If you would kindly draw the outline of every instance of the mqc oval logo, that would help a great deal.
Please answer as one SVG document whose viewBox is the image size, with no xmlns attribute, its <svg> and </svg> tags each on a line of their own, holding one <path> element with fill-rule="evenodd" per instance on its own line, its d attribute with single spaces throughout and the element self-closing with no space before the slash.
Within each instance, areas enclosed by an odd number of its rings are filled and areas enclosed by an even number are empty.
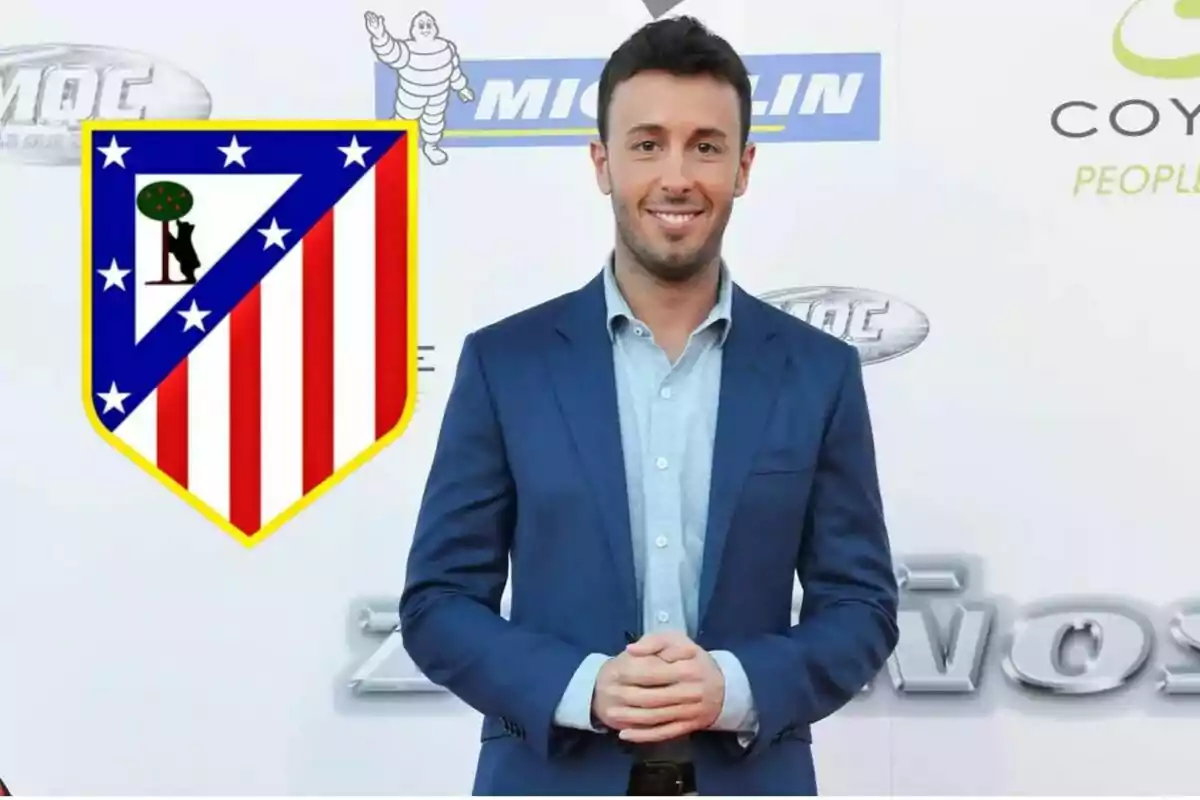
<svg viewBox="0 0 1200 800">
<path fill-rule="evenodd" d="M 86 119 L 208 119 L 212 110 L 211 98 L 203 83 L 181 69 L 141 53 L 99 46 L 66 44 L 43 44 L 0 48 L 0 158 L 42 165 L 75 165 L 79 163 L 80 123 Z"/>
<path fill-rule="evenodd" d="M 927 338 L 929 331 L 929 319 L 923 312 L 901 299 L 868 289 L 831 286 L 815 286 L 780 289 L 760 295 L 760 299 L 856 347 L 863 364 L 879 363 L 911 352 Z"/>
</svg>

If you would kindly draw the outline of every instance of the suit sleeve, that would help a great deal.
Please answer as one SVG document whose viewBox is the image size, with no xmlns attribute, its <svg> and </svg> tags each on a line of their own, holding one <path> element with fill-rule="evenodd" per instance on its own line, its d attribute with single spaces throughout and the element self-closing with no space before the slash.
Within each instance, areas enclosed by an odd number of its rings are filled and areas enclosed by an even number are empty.
<svg viewBox="0 0 1200 800">
<path fill-rule="evenodd" d="M 718 717 L 711 727 L 712 730 L 738 733 L 743 735 L 758 732 L 758 718 L 750 685 L 744 669 L 734 654 L 726 650 L 710 651 L 710 656 L 714 659 L 722 673 L 725 684 L 724 700 Z"/>
<path fill-rule="evenodd" d="M 897 611 L 898 593 L 878 482 L 872 431 L 859 358 L 853 349 L 847 348 L 847 362 L 836 402 L 827 424 L 817 462 L 797 566 L 803 597 L 798 623 L 785 634 L 763 636 L 729 647 L 745 668 L 758 712 L 759 732 L 750 756 L 792 729 L 817 722 L 843 707 L 879 672 L 898 642 Z"/>
<path fill-rule="evenodd" d="M 591 654 L 585 658 L 569 683 L 555 711 L 554 721 L 557 726 L 597 733 L 607 732 L 594 720 L 592 713 L 592 701 L 600 669 L 613 657 L 603 654 Z"/>
<path fill-rule="evenodd" d="M 588 654 L 556 638 L 519 627 L 500 616 L 501 599 L 506 583 L 517 501 L 502 434 L 474 333 L 465 340 L 425 489 L 408 560 L 406 584 L 400 602 L 401 632 L 404 646 L 415 664 L 433 683 L 444 687 L 482 714 L 502 717 L 513 723 L 515 732 L 545 757 L 553 753 L 553 718 L 563 693 Z"/>
</svg>

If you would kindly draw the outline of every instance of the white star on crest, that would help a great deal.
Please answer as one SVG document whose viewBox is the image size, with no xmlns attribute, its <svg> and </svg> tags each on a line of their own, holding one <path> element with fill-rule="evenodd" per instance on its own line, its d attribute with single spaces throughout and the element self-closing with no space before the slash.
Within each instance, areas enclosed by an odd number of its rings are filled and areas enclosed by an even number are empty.
<svg viewBox="0 0 1200 800">
<path fill-rule="evenodd" d="M 102 413 L 106 413 L 115 409 L 124 415 L 125 411 L 123 404 L 125 400 L 131 395 L 127 392 L 120 392 L 114 380 L 110 388 L 107 392 L 100 392 L 96 395 L 105 401 L 105 405 Z"/>
<path fill-rule="evenodd" d="M 350 145 L 336 148 L 346 156 L 344 167 L 349 167 L 353 162 L 365 167 L 364 155 L 373 148 L 369 147 L 360 146 L 355 135 L 353 136 Z"/>
<path fill-rule="evenodd" d="M 232 135 L 231 142 L 228 146 L 216 148 L 226 156 L 225 162 L 223 166 L 227 167 L 235 163 L 245 167 L 244 156 L 252 147 L 246 146 L 241 146 L 238 142 L 236 135 Z"/>
<path fill-rule="evenodd" d="M 104 277 L 105 283 L 102 291 L 107 291 L 107 289 L 115 286 L 123 291 L 126 289 L 124 282 L 124 277 L 132 272 L 132 270 L 126 269 L 121 269 L 114 258 L 109 268 L 102 270 L 98 270 L 98 274 Z"/>
<path fill-rule="evenodd" d="M 282 249 L 287 249 L 282 238 L 287 234 L 291 232 L 291 229 L 284 229 L 279 227 L 276 219 L 272 218 L 270 228 L 260 229 L 256 231 L 265 236 L 264 251 L 273 245 L 277 245 Z"/>
<path fill-rule="evenodd" d="M 175 312 L 185 319 L 184 333 L 194 327 L 201 331 L 205 331 L 204 320 L 211 312 L 206 310 L 199 309 L 195 300 L 193 298 L 190 309 Z"/>
<path fill-rule="evenodd" d="M 132 148 L 128 146 L 120 146 L 114 134 L 108 146 L 97 148 L 100 153 L 104 154 L 105 160 L 102 169 L 114 163 L 124 168 L 126 166 L 123 160 L 124 155 Z"/>
</svg>

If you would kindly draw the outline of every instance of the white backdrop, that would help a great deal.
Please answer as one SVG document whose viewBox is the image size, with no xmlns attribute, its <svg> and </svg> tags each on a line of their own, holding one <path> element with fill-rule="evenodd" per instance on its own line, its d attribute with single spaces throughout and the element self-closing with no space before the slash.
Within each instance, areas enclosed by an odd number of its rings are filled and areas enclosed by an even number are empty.
<svg viewBox="0 0 1200 800">
<path fill-rule="evenodd" d="M 1021 0 L 1003 5 L 930 0 L 686 0 L 674 10 L 699 15 L 745 54 L 879 53 L 883 62 L 879 141 L 764 143 L 725 250 L 736 277 L 752 293 L 839 285 L 826 309 L 894 297 L 860 334 L 890 526 L 900 565 L 934 557 L 968 560 L 967 596 L 996 604 L 989 636 L 972 638 L 987 606 L 967 606 L 951 662 L 940 678 L 920 614 L 931 581 L 955 575 L 913 571 L 899 654 L 870 694 L 815 728 L 819 783 L 828 794 L 1194 793 L 1200 697 L 1158 691 L 1162 667 L 1200 669 L 1200 612 L 1200 594 L 1193 509 L 1200 428 L 1193 411 L 1200 372 L 1190 300 L 1200 292 L 1192 236 L 1200 167 L 1186 117 L 1200 102 L 1200 78 L 1139 76 L 1113 57 L 1112 30 L 1132 4 L 1125 42 L 1143 56 L 1200 54 L 1200 21 L 1176 18 L 1171 0 Z M 0 47 L 0 775 L 14 793 L 334 793 L 449 794 L 469 792 L 478 743 L 476 714 L 445 694 L 351 691 L 349 680 L 384 639 L 357 627 L 364 602 L 387 607 L 399 592 L 414 516 L 459 346 L 467 331 L 587 281 L 611 245 L 610 209 L 593 185 L 584 147 L 519 146 L 520 139 L 446 139 L 447 164 L 420 163 L 419 339 L 425 346 L 418 412 L 404 437 L 257 548 L 245 550 L 102 441 L 89 426 L 80 403 L 79 170 L 13 147 L 12 133 L 27 134 L 17 76 L 32 46 L 64 43 L 141 51 L 196 78 L 211 96 L 213 118 L 365 118 L 375 114 L 377 73 L 362 13 L 380 12 L 399 36 L 419 8 L 407 3 L 257 3 L 211 0 L 201 6 L 126 0 L 95 4 L 6 0 Z M 431 0 L 424 5 L 459 48 L 467 75 L 496 59 L 602 58 L 650 15 L 638 0 L 510 0 L 504 4 Z M 1054 625 L 1012 626 L 1024 606 L 1054 599 L 1071 611 L 1060 617 L 1104 638 L 1068 644 L 1052 659 Z M 1061 114 L 1063 130 L 1099 129 L 1084 139 L 1056 134 L 1050 114 L 1066 101 L 1088 101 Z M 1008 672 L 1068 686 L 1053 696 L 1020 688 Z M 1140 657 L 1146 666 L 1119 692 L 1098 691 Z M 1129 99 L 1115 119 L 1127 129 L 1160 120 L 1142 137 L 1115 133 L 1108 111 Z M 933 607 L 946 625 L 959 596 L 944 591 Z M 392 659 L 372 675 L 405 677 L 403 660 Z M 1130 606 L 1145 615 L 1148 634 L 1121 614 Z M 973 681 L 970 646 L 987 641 Z M 904 340 L 916 349 L 880 362 Z M 1016 629 L 1015 666 L 1003 664 Z M 452 97 L 456 118 L 476 113 Z"/>
</svg>

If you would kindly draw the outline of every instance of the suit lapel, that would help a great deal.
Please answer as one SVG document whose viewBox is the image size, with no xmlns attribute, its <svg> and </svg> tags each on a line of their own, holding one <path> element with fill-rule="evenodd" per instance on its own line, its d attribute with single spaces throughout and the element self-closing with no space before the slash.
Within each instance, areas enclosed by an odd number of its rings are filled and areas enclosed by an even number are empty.
<svg viewBox="0 0 1200 800">
<path fill-rule="evenodd" d="M 700 586 L 699 619 L 703 621 L 714 591 L 734 509 L 754 457 L 760 446 L 776 397 L 787 354 L 782 342 L 776 337 L 773 321 L 763 307 L 735 286 L 733 297 L 732 324 L 723 348 L 718 414 L 714 447 L 708 517 Z"/>
<path fill-rule="evenodd" d="M 640 615 L 635 604 L 637 597 L 625 473 L 616 390 L 612 343 L 607 331 L 607 316 L 601 275 L 573 296 L 557 327 L 559 335 L 549 349 L 551 381 L 586 476 L 594 491 L 614 562 L 621 596 L 627 604 L 633 630 L 640 630 Z"/>
</svg>

